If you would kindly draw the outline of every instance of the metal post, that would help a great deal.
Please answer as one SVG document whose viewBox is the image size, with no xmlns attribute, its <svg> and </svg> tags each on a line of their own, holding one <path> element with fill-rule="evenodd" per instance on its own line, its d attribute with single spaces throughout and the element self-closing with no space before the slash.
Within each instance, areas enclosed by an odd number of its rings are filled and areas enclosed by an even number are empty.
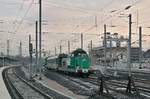
<svg viewBox="0 0 150 99">
<path fill-rule="evenodd" d="M 19 54 L 20 60 L 21 66 L 23 62 L 22 59 L 22 42 L 20 42 L 19 49 Z"/>
<path fill-rule="evenodd" d="M 100 80 L 100 84 L 99 91 L 99 95 L 104 93 L 104 77 L 103 76 L 99 78 Z"/>
<path fill-rule="evenodd" d="M 83 34 L 81 32 L 81 49 L 83 49 Z"/>
<path fill-rule="evenodd" d="M 42 36 L 41 38 L 42 30 L 42 22 L 41 24 L 42 18 L 42 2 L 43 1 L 39 0 L 39 67 L 40 75 L 39 79 L 41 80 L 42 79 L 41 74 L 42 65 L 41 67 L 42 64 L 41 63 L 41 48 Z"/>
<path fill-rule="evenodd" d="M 133 15 L 129 14 L 129 33 L 128 46 L 128 64 L 129 72 L 129 76 L 131 76 L 131 31 L 132 19 L 131 20 L 132 16 Z"/>
<path fill-rule="evenodd" d="M 68 41 L 68 54 L 70 54 L 70 41 Z"/>
<path fill-rule="evenodd" d="M 31 41 L 31 35 L 29 35 L 29 48 L 30 60 L 29 73 L 30 73 L 29 78 L 31 81 L 32 77 L 32 51 L 33 47 Z"/>
<path fill-rule="evenodd" d="M 106 33 L 106 24 L 104 24 L 104 66 L 105 68 L 104 73 L 106 73 L 106 54 L 107 46 Z"/>
<path fill-rule="evenodd" d="M 56 47 L 55 48 L 55 56 L 57 54 Z"/>
<path fill-rule="evenodd" d="M 91 58 L 91 65 L 93 65 L 93 61 L 92 56 L 93 58 L 92 52 L 93 48 L 92 39 L 90 42 L 90 49 L 89 54 Z"/>
<path fill-rule="evenodd" d="M 132 80 L 131 73 L 131 30 L 132 20 L 132 16 L 133 15 L 129 14 L 129 31 L 128 44 L 128 57 L 127 61 L 129 70 L 128 71 L 128 82 L 126 91 L 127 93 L 131 93 L 131 83 L 134 83 L 130 81 Z"/>
<path fill-rule="evenodd" d="M 20 42 L 20 57 L 22 57 L 22 42 Z"/>
<path fill-rule="evenodd" d="M 10 41 L 8 39 L 7 41 L 7 57 L 9 57 L 9 55 L 10 43 L 9 45 Z"/>
<path fill-rule="evenodd" d="M 95 16 L 95 27 L 97 27 L 98 26 L 97 21 L 97 16 Z"/>
<path fill-rule="evenodd" d="M 104 50 L 104 59 L 105 57 L 104 62 L 105 68 L 104 72 L 104 76 L 103 74 L 97 78 L 101 79 L 100 80 L 100 84 L 99 93 L 102 94 L 103 94 L 104 90 L 104 86 L 105 88 L 107 93 L 109 93 L 109 92 L 106 85 L 105 86 L 105 81 L 106 69 L 107 69 L 106 66 L 106 52 L 107 48 L 106 50 L 107 46 L 107 42 L 106 38 L 107 40 L 106 35 L 106 24 L 104 24 L 104 40 L 103 44 Z"/>
<path fill-rule="evenodd" d="M 91 52 L 93 48 L 92 39 L 90 44 L 91 44 L 90 48 L 91 46 Z"/>
<path fill-rule="evenodd" d="M 3 68 L 5 65 L 5 57 L 3 55 Z"/>
<path fill-rule="evenodd" d="M 32 50 L 30 53 L 30 73 L 31 71 L 30 79 L 32 79 L 33 73 L 32 60 Z M 31 50 L 33 47 L 32 42 L 31 44 L 30 42 Z"/>
<path fill-rule="evenodd" d="M 110 65 L 112 68 L 112 35 L 110 35 Z"/>
<path fill-rule="evenodd" d="M 62 46 L 60 44 L 60 55 L 62 52 Z"/>
<path fill-rule="evenodd" d="M 36 49 L 35 47 L 36 55 L 36 62 L 35 71 L 35 75 L 37 75 L 37 71 L 38 63 L 38 21 L 36 21 L 36 31 L 35 29 L 36 33 Z"/>
<path fill-rule="evenodd" d="M 142 27 L 139 27 L 139 58 L 140 68 L 142 68 Z"/>
</svg>

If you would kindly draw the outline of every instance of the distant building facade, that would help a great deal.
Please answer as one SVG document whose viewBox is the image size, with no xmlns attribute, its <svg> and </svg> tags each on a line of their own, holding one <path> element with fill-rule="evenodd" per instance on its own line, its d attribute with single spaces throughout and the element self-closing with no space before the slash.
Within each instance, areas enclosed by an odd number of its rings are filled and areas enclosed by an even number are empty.
<svg viewBox="0 0 150 99">
<path fill-rule="evenodd" d="M 116 33 L 114 33 L 114 36 L 110 36 L 111 33 L 108 32 L 106 38 L 107 39 L 106 42 L 106 60 L 107 66 L 114 66 L 121 62 L 126 64 L 127 62 L 127 56 L 128 58 L 127 49 L 127 39 L 122 36 L 118 37 L 118 34 Z M 105 61 L 104 52 L 104 39 L 103 42 L 103 46 L 99 47 L 93 47 L 95 48 L 89 47 L 93 49 L 89 49 L 89 54 L 91 57 L 91 61 L 92 65 L 101 65 L 103 66 Z M 131 61 L 132 63 L 136 63 L 139 62 L 139 55 L 140 57 L 139 51 L 140 51 L 139 47 L 132 47 L 131 50 Z M 126 42 L 126 45 L 125 46 L 121 46 L 122 41 L 123 42 Z"/>
</svg>

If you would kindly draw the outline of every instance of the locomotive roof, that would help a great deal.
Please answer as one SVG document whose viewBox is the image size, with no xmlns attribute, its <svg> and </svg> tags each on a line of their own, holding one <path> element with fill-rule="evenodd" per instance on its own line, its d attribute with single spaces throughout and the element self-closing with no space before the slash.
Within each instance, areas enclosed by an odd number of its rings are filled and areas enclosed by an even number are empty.
<svg viewBox="0 0 150 99">
<path fill-rule="evenodd" d="M 82 50 L 84 49 L 78 48 L 80 49 L 77 49 L 70 54 L 74 54 L 75 56 L 79 54 L 77 53 L 86 54 L 87 54 L 86 51 Z"/>
<path fill-rule="evenodd" d="M 67 54 L 61 53 L 63 54 L 59 54 L 58 57 L 59 58 L 67 58 L 69 56 Z"/>
<path fill-rule="evenodd" d="M 67 58 L 68 56 L 68 55 L 63 53 L 58 55 L 52 56 L 47 57 L 48 60 L 59 58 Z"/>
<path fill-rule="evenodd" d="M 47 58 L 49 60 L 58 58 L 57 54 L 56 56 L 51 56 Z"/>
</svg>

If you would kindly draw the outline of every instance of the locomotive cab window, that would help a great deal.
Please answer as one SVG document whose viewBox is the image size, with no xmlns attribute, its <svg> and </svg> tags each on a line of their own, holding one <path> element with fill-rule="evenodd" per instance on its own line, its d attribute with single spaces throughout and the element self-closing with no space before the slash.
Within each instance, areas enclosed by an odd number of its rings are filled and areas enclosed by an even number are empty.
<svg viewBox="0 0 150 99">
<path fill-rule="evenodd" d="M 86 54 L 82 54 L 82 57 L 86 57 L 88 55 Z"/>
</svg>

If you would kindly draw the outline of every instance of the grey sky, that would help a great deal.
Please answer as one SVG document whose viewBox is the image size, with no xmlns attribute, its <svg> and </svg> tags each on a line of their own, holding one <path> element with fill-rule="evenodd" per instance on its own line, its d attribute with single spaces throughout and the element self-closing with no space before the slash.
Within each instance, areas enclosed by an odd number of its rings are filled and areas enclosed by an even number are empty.
<svg viewBox="0 0 150 99">
<path fill-rule="evenodd" d="M 127 35 L 128 30 L 127 28 L 128 18 L 118 18 L 119 14 L 122 13 L 128 14 L 132 12 L 134 20 L 132 21 L 137 22 L 137 9 L 139 14 L 139 19 L 138 24 L 146 27 L 150 26 L 148 19 L 150 15 L 149 16 L 150 7 L 149 9 L 150 0 L 43 0 L 43 20 L 47 21 L 42 24 L 48 24 L 42 26 L 43 32 L 50 32 L 48 33 L 44 33 L 42 39 L 44 40 L 42 44 L 44 49 L 54 51 L 54 46 L 58 47 L 61 41 L 65 53 L 66 51 L 67 40 L 74 40 L 79 41 L 79 35 L 75 36 L 70 34 L 74 32 L 79 33 L 83 33 L 85 38 L 85 44 L 84 48 L 87 49 L 87 45 L 91 39 L 93 40 L 95 46 L 100 44 L 97 36 L 90 36 L 85 34 L 92 34 L 90 33 L 97 34 L 103 32 L 103 24 L 105 23 L 109 25 L 116 25 L 116 28 L 112 28 L 108 27 L 108 31 L 115 32 L 119 32 L 120 34 Z M 35 27 L 34 23 L 38 18 L 38 0 L 0 0 L 0 17 L 4 22 L 0 24 L 0 29 L 4 31 L 1 35 L 0 39 L 2 48 L 0 50 L 4 52 L 6 53 L 6 50 L 3 49 L 6 48 L 6 40 L 10 38 L 11 44 L 11 54 L 17 54 L 18 50 L 19 42 L 23 42 L 23 46 L 24 54 L 28 54 L 28 35 L 31 34 L 34 40 L 35 34 L 34 36 Z M 143 45 L 146 49 L 150 47 L 147 40 Z M 132 9 L 125 11 L 124 8 L 129 5 L 132 5 Z M 137 24 L 135 23 L 133 27 L 133 32 L 137 32 Z M 95 15 L 97 17 L 98 28 L 94 27 L 95 23 Z M 73 48 L 79 47 L 79 42 L 72 44 Z M 144 33 L 148 33 L 149 29 L 144 28 Z M 137 40 L 137 36 L 133 36 L 133 40 Z M 118 10 L 115 13 L 109 13 L 114 10 Z M 142 38 L 148 40 L 148 37 Z M 63 32 L 65 34 L 59 34 Z M 27 14 L 27 9 L 29 10 Z M 32 6 L 31 4 L 32 1 Z"/>
</svg>

